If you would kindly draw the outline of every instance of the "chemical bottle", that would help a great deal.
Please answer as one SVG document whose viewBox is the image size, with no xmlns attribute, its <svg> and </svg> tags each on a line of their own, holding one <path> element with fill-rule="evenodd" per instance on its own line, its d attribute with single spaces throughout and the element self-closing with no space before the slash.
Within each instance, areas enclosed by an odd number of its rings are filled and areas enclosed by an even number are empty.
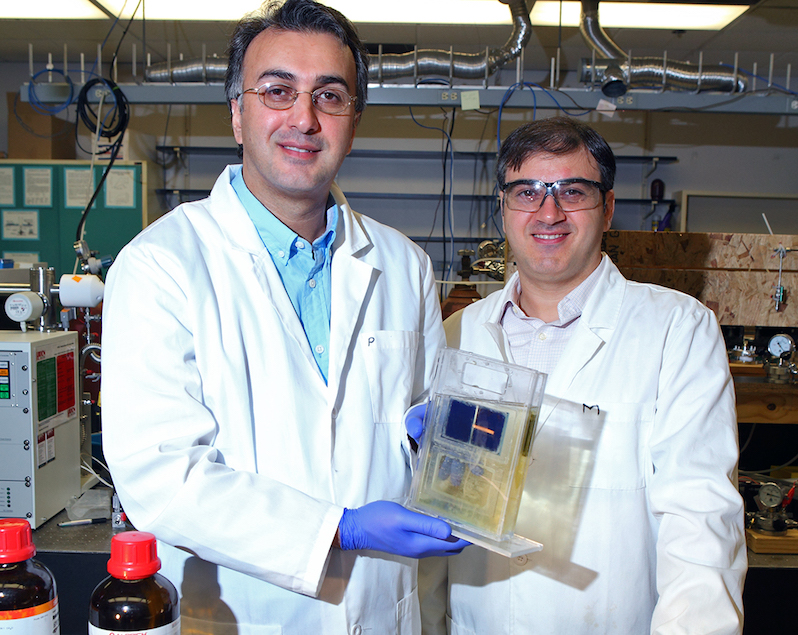
<svg viewBox="0 0 798 635">
<path fill-rule="evenodd" d="M 56 584 L 53 575 L 44 565 L 34 559 L 36 548 L 32 541 L 31 527 L 26 519 L 0 519 L 0 631 L 5 635 L 60 635 L 59 611 Z"/>
<path fill-rule="evenodd" d="M 129 531 L 112 536 L 111 555 L 107 568 L 110 575 L 95 588 L 91 597 L 89 613 L 89 635 L 105 635 L 122 632 L 135 632 L 139 635 L 180 635 L 180 615 L 178 594 L 172 583 L 157 572 L 162 564 L 157 554 L 155 537 L 148 532 Z"/>
</svg>

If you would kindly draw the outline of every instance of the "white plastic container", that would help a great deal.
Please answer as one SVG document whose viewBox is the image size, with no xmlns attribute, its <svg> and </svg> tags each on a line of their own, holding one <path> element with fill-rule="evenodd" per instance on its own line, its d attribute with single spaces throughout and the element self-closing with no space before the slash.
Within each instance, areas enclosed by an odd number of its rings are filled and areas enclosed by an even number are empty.
<svg viewBox="0 0 798 635">
<path fill-rule="evenodd" d="M 534 370 L 446 347 L 438 353 L 434 370 L 429 404 L 425 415 L 424 434 L 419 452 L 419 463 L 412 482 L 408 508 L 446 520 L 452 527 L 455 535 L 495 552 L 511 557 L 542 549 L 542 544 L 514 534 L 537 419 L 547 375 Z"/>
</svg>

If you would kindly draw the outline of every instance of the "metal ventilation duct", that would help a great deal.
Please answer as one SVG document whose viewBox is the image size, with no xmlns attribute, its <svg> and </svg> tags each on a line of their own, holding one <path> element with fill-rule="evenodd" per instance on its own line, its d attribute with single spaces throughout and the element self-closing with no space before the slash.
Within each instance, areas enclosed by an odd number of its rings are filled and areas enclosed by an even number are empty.
<svg viewBox="0 0 798 635">
<path fill-rule="evenodd" d="M 586 83 L 600 82 L 602 92 L 609 97 L 621 96 L 631 88 L 655 88 L 700 91 L 745 92 L 748 83 L 734 71 L 716 65 L 710 66 L 696 65 L 686 62 L 668 61 L 666 57 L 661 58 L 651 57 L 632 58 L 610 39 L 598 23 L 598 0 L 581 0 L 580 33 L 601 61 L 583 59 L 580 80 Z"/>
<path fill-rule="evenodd" d="M 518 57 L 531 36 L 531 25 L 525 0 L 498 0 L 509 6 L 513 19 L 513 32 L 503 47 L 487 49 L 485 53 L 468 54 L 442 50 L 423 49 L 403 54 L 389 54 L 373 56 L 369 66 L 369 75 L 371 82 L 402 77 L 444 76 L 456 78 L 473 79 L 487 78 L 504 64 Z M 191 60 L 172 63 L 166 62 L 151 65 L 145 69 L 145 79 L 149 82 L 195 82 L 224 81 L 227 59 L 223 57 L 216 57 L 209 60 Z"/>
<path fill-rule="evenodd" d="M 380 81 L 402 77 L 418 77 L 434 75 L 465 79 L 475 79 L 486 78 L 506 63 L 518 57 L 531 37 L 531 24 L 525 0 L 498 0 L 509 5 L 513 21 L 513 32 L 503 47 L 487 49 L 485 53 L 470 54 L 441 50 L 423 49 L 401 54 L 380 55 L 376 59 L 372 58 L 369 68 L 369 77 L 375 81 Z"/>
</svg>

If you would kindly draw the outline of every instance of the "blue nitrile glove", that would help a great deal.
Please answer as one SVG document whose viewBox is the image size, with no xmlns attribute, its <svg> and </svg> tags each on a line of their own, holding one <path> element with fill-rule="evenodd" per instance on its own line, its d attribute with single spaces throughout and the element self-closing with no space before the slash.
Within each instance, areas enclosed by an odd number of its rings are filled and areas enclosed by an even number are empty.
<svg viewBox="0 0 798 635">
<path fill-rule="evenodd" d="M 451 536 L 451 527 L 444 521 L 408 510 L 397 503 L 388 501 L 376 501 L 355 509 L 345 509 L 339 525 L 339 537 L 342 550 L 367 549 L 382 551 L 396 555 L 415 558 L 455 555 L 471 543 Z"/>
<path fill-rule="evenodd" d="M 408 436 L 419 445 L 424 433 L 424 419 L 428 403 L 425 402 L 411 407 L 405 414 L 404 420 Z"/>
</svg>

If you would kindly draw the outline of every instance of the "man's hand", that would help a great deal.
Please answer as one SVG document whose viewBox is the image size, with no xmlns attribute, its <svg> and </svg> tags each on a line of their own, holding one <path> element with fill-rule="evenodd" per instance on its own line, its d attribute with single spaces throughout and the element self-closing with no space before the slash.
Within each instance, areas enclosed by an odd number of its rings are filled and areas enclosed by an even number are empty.
<svg viewBox="0 0 798 635">
<path fill-rule="evenodd" d="M 407 433 L 411 440 L 416 443 L 416 447 L 420 445 L 424 432 L 424 419 L 428 404 L 425 402 L 411 407 L 406 413 L 404 419 Z"/>
<path fill-rule="evenodd" d="M 417 558 L 454 555 L 470 544 L 464 540 L 455 538 L 451 533 L 451 527 L 444 521 L 411 511 L 394 502 L 384 501 L 376 501 L 356 509 L 346 509 L 339 524 L 340 545 L 342 550 L 367 549 L 381 551 L 401 556 Z"/>
</svg>

